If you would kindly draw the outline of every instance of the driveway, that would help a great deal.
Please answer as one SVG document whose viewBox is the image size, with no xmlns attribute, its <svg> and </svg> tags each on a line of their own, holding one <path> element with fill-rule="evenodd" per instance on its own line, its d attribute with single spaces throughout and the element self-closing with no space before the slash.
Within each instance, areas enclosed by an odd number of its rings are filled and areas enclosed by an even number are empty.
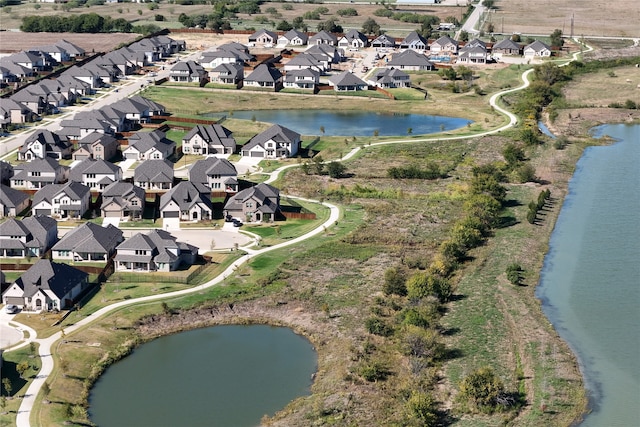
<svg viewBox="0 0 640 427">
<path fill-rule="evenodd" d="M 24 339 L 24 335 L 21 331 L 14 328 L 8 325 L 9 321 L 15 316 L 13 314 L 9 314 L 5 312 L 3 307 L 0 311 L 0 349 L 8 348 L 18 343 Z"/>
<path fill-rule="evenodd" d="M 264 158 L 254 158 L 247 156 L 242 156 L 238 161 L 233 164 L 236 168 L 238 176 L 243 175 L 247 173 L 252 173 L 258 171 L 259 168 L 258 165 Z"/>
<path fill-rule="evenodd" d="M 240 232 L 238 228 L 230 226 L 222 229 L 204 228 L 193 228 L 169 229 L 168 231 L 180 241 L 190 244 L 199 248 L 199 253 L 202 254 L 211 250 L 219 250 L 232 249 L 236 246 L 241 247 L 249 245 L 253 243 L 253 239 Z M 121 228 L 126 239 L 137 233 L 145 233 L 149 231 L 148 229 L 135 229 Z"/>
</svg>

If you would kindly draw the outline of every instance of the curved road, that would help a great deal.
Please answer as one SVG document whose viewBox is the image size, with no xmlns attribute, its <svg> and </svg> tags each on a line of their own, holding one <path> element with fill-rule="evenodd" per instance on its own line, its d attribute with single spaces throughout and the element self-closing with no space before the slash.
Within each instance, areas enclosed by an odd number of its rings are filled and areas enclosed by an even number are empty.
<svg viewBox="0 0 640 427">
<path fill-rule="evenodd" d="M 254 257 L 261 254 L 293 245 L 320 234 L 339 219 L 340 211 L 337 206 L 327 203 L 321 203 L 330 209 L 330 216 L 321 226 L 302 236 L 274 246 L 257 250 L 251 249 L 245 249 L 247 254 L 238 259 L 222 273 L 208 282 L 190 289 L 155 295 L 124 301 L 107 306 L 88 316 L 77 323 L 65 329 L 64 333 L 69 334 L 110 312 L 123 307 L 143 302 L 163 300 L 204 290 L 222 282 L 240 266 Z M 42 362 L 42 368 L 29 387 L 19 408 L 16 420 L 17 427 L 29 427 L 31 411 L 41 387 L 53 370 L 54 365 L 50 347 L 63 335 L 60 331 L 50 337 L 37 340 L 35 331 L 20 323 L 18 327 L 29 331 L 29 338 L 18 345 L 6 350 L 11 350 L 28 345 L 32 341 L 40 345 L 39 352 Z M 529 69 L 522 74 L 523 82 L 521 86 L 493 94 L 488 103 L 496 110 L 510 118 L 508 123 L 496 129 L 472 135 L 431 138 L 395 140 L 374 143 L 369 146 L 414 142 L 433 142 L 445 140 L 463 140 L 498 133 L 516 125 L 518 119 L 514 114 L 501 107 L 497 103 L 500 97 L 506 94 L 521 90 L 529 86 L 530 82 L 528 78 L 533 69 Z M 295 164 L 281 167 L 272 172 L 270 178 L 265 182 L 269 183 L 275 181 L 284 170 L 299 166 Z M 342 157 L 339 161 L 346 160 L 354 156 L 362 148 L 358 147 Z M 576 53 L 568 63 L 576 59 L 580 53 Z"/>
</svg>

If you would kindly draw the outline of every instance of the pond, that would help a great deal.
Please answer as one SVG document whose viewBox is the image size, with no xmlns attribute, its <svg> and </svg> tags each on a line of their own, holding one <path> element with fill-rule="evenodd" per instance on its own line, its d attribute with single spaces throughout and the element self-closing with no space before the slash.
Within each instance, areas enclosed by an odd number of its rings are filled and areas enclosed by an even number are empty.
<svg viewBox="0 0 640 427">
<path fill-rule="evenodd" d="M 91 392 L 89 413 L 91 420 L 100 427 L 119 426 L 217 426 L 256 427 L 264 414 L 272 415 L 297 397 L 308 395 L 317 363 L 317 357 L 311 342 L 287 328 L 262 325 L 226 325 L 193 330 L 163 337 L 142 345 L 129 356 L 110 367 L 98 381 Z"/>
<path fill-rule="evenodd" d="M 459 129 L 474 122 L 468 119 L 439 116 L 386 112 L 350 111 L 316 110 L 257 110 L 253 111 L 234 111 L 232 115 L 226 116 L 238 119 L 254 120 L 278 124 L 293 130 L 303 135 L 332 136 L 374 136 L 376 130 L 380 136 L 404 136 L 410 133 L 418 135 L 434 133 Z M 211 116 L 220 117 L 219 113 Z"/>
</svg>

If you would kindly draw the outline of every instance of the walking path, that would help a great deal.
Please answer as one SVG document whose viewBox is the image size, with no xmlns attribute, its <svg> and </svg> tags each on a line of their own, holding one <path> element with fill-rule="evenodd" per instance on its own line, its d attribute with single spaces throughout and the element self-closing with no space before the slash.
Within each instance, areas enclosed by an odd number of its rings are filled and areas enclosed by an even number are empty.
<svg viewBox="0 0 640 427">
<path fill-rule="evenodd" d="M 270 247 L 259 249 L 243 248 L 247 253 L 232 264 L 222 273 L 210 281 L 198 286 L 188 289 L 123 301 L 107 306 L 84 318 L 77 323 L 64 329 L 65 336 L 103 316 L 119 308 L 143 302 L 163 300 L 205 290 L 222 282 L 243 264 L 258 255 L 294 245 L 322 233 L 339 219 L 340 211 L 338 207 L 332 204 L 324 202 L 320 204 L 330 208 L 330 216 L 321 226 L 300 237 Z M 13 350 L 27 345 L 31 342 L 39 343 L 39 354 L 42 361 L 42 368 L 27 390 L 17 413 L 16 427 L 29 427 L 31 411 L 41 387 L 53 370 L 54 364 L 51 352 L 51 346 L 61 338 L 62 332 L 57 333 L 47 338 L 38 339 L 35 331 L 24 325 L 17 326 L 29 332 L 29 338 L 18 345 L 4 351 Z M 494 94 L 490 99 L 489 103 L 496 110 L 509 118 L 509 122 L 499 128 L 471 135 L 412 139 L 403 139 L 373 143 L 369 146 L 404 143 L 431 142 L 450 140 L 464 140 L 498 133 L 516 125 L 519 119 L 512 113 L 498 105 L 498 101 L 503 95 L 525 89 L 530 84 L 529 77 L 534 69 L 529 69 L 522 74 L 522 86 Z M 265 182 L 270 183 L 276 180 L 282 172 L 290 168 L 300 166 L 296 164 L 284 166 L 273 171 Z M 342 157 L 339 161 L 350 159 L 362 149 L 358 147 Z M 577 59 L 580 52 L 577 52 L 568 63 Z M 319 203 L 318 201 L 298 198 L 300 200 Z"/>
</svg>

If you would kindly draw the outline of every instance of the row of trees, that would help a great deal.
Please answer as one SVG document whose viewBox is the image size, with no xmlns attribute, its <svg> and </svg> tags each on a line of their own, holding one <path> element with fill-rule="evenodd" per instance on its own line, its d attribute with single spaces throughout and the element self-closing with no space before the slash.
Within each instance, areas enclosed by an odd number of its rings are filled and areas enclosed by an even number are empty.
<svg viewBox="0 0 640 427">
<path fill-rule="evenodd" d="M 95 13 L 64 16 L 57 15 L 53 16 L 25 16 L 22 21 L 21 30 L 25 32 L 62 32 L 85 33 L 120 32 L 131 32 L 135 29 L 132 24 L 123 18 L 114 19 L 109 16 L 104 17 Z"/>
<path fill-rule="evenodd" d="M 538 212 L 544 207 L 546 203 L 550 198 L 551 194 L 549 188 L 540 192 L 538 196 L 537 201 L 531 201 L 528 206 L 527 220 L 530 224 L 534 224 L 537 218 Z"/>
</svg>

